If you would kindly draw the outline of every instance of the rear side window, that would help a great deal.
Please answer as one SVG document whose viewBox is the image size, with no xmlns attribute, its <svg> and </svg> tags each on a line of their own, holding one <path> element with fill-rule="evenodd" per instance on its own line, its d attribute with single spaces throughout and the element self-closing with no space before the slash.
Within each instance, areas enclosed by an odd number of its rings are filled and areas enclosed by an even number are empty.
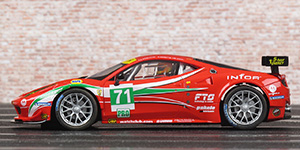
<svg viewBox="0 0 300 150">
<path fill-rule="evenodd" d="M 147 63 L 141 64 L 140 69 L 138 72 L 135 77 L 135 80 L 150 79 L 159 78 L 163 77 L 176 75 L 178 63 L 172 62 L 151 62 Z"/>
<path fill-rule="evenodd" d="M 121 80 L 125 81 L 138 80 L 152 79 L 161 78 L 169 76 L 177 75 L 178 74 L 179 62 L 166 61 L 162 61 L 158 60 L 156 61 L 142 62 L 127 69 L 117 76 L 119 76 L 119 80 L 121 76 Z"/>
<path fill-rule="evenodd" d="M 196 67 L 194 67 L 188 64 L 182 63 L 181 62 L 179 68 L 178 73 L 179 75 L 184 73 L 192 71 L 198 68 Z"/>
</svg>

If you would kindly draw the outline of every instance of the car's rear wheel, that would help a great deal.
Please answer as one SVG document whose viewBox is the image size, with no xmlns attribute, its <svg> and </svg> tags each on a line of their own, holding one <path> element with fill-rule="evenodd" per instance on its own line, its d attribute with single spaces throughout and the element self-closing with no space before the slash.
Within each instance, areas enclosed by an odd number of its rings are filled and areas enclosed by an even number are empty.
<svg viewBox="0 0 300 150">
<path fill-rule="evenodd" d="M 55 113 L 58 121 L 64 128 L 72 130 L 81 130 L 85 129 L 89 127 L 96 121 L 97 117 L 98 110 L 96 101 L 95 100 L 91 94 L 84 90 L 80 89 L 70 89 L 62 94 L 63 98 L 58 101 L 57 104 Z"/>
<path fill-rule="evenodd" d="M 224 101 L 223 109 L 225 117 L 230 124 L 234 127 L 240 129 L 252 129 L 259 125 L 265 118 L 267 114 L 267 103 L 264 97 L 261 92 L 260 92 L 254 88 L 247 86 L 239 86 L 228 93 Z"/>
</svg>

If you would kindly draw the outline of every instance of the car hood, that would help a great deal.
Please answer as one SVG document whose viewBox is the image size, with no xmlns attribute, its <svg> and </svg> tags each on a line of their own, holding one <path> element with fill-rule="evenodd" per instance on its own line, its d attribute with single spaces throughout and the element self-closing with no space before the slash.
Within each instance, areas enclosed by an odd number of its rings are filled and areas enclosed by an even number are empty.
<svg viewBox="0 0 300 150">
<path fill-rule="evenodd" d="M 23 94 L 18 97 L 27 98 L 37 96 L 44 93 L 57 88 L 59 87 L 66 86 L 72 87 L 77 86 L 81 87 L 86 85 L 97 86 L 101 85 L 101 81 L 92 79 L 86 79 L 82 77 L 80 78 L 76 78 L 64 80 L 53 83 L 39 88 L 33 90 L 29 92 Z"/>
<path fill-rule="evenodd" d="M 47 85 L 33 90 L 29 92 L 25 93 L 19 96 L 25 98 L 33 95 L 37 95 L 41 93 L 45 93 L 43 92 L 53 89 L 57 83 L 54 83 Z"/>
</svg>

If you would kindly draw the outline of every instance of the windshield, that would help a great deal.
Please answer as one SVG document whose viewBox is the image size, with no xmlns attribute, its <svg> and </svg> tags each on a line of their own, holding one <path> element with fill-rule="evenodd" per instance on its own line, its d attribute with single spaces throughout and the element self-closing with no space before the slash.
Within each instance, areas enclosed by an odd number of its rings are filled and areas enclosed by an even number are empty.
<svg viewBox="0 0 300 150">
<path fill-rule="evenodd" d="M 86 78 L 91 79 L 102 80 L 108 76 L 112 73 L 114 72 L 125 65 L 126 64 L 119 63 L 121 64 L 118 64 L 109 68 L 106 69 L 102 71 L 88 77 Z"/>
</svg>

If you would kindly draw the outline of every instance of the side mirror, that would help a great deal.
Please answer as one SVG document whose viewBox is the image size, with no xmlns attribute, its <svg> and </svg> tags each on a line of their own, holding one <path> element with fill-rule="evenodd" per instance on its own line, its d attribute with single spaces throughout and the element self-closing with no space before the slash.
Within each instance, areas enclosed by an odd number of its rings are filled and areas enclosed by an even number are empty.
<svg viewBox="0 0 300 150">
<path fill-rule="evenodd" d="M 116 86 L 118 86 L 120 84 L 118 79 L 117 79 L 114 84 Z"/>
<path fill-rule="evenodd" d="M 123 73 L 121 73 L 116 76 L 116 80 L 114 84 L 116 86 L 120 85 L 119 84 L 119 81 L 125 79 L 125 77 Z"/>
</svg>

